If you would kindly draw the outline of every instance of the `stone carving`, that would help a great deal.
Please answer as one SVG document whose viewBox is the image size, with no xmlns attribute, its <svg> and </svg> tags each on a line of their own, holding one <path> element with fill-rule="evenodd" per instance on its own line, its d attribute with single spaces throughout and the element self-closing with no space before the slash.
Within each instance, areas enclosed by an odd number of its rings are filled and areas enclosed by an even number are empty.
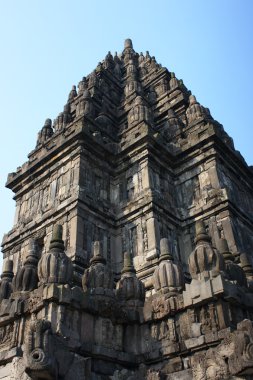
<svg viewBox="0 0 253 380">
<path fill-rule="evenodd" d="M 63 110 L 53 123 L 48 118 L 39 133 L 36 148 L 28 155 L 28 161 L 8 176 L 7 185 L 13 192 L 17 204 L 14 226 L 4 237 L 2 247 L 5 262 L 0 284 L 0 378 L 13 380 L 44 379 L 70 380 L 75 379 L 107 380 L 112 379 L 138 380 L 215 379 L 245 379 L 253 376 L 252 344 L 253 298 L 253 274 L 252 263 L 253 241 L 252 220 L 253 190 L 253 172 L 234 148 L 233 142 L 220 124 L 212 119 L 209 110 L 200 105 L 174 73 L 161 66 L 149 52 L 139 54 L 134 51 L 132 41 L 127 39 L 122 54 L 107 54 L 92 73 L 79 82 L 78 90 L 73 86 Z M 32 242 L 27 255 L 28 242 L 31 237 L 37 241 L 37 249 Z M 15 275 L 12 286 L 13 268 Z"/>
<path fill-rule="evenodd" d="M 215 350 L 214 349 L 209 351 L 208 352 L 206 356 L 206 379 L 224 379 L 228 378 L 229 374 L 227 366 L 224 358 L 217 355 Z"/>
<path fill-rule="evenodd" d="M 6 260 L 4 263 L 3 267 L 3 271 L 1 275 L 0 290 L 0 302 L 4 299 L 8 299 L 10 296 L 13 290 L 12 283 L 13 275 L 13 261 L 11 260 Z"/>
<path fill-rule="evenodd" d="M 85 89 L 81 98 L 80 101 L 77 106 L 76 111 L 77 116 L 83 115 L 87 116 L 91 116 L 94 114 L 94 110 L 93 105 L 91 99 L 90 93 L 88 89 Z"/>
<path fill-rule="evenodd" d="M 170 297 L 171 296 L 175 295 L 182 290 L 184 283 L 183 274 L 180 265 L 173 262 L 173 258 L 170 252 L 168 239 L 164 238 L 160 240 L 160 252 L 161 252 L 159 260 L 159 266 L 155 269 L 153 277 L 154 285 L 155 290 L 163 293 L 167 293 Z"/>
<path fill-rule="evenodd" d="M 128 63 L 130 59 L 131 60 L 133 58 L 135 53 L 133 49 L 132 41 L 130 39 L 126 39 L 125 41 L 123 53 L 122 55 L 124 60 L 124 63 Z"/>
<path fill-rule="evenodd" d="M 42 144 L 52 136 L 54 132 L 53 133 L 52 123 L 51 119 L 46 119 L 45 123 L 43 127 L 39 133 L 38 136 L 37 143 L 37 147 L 40 144 Z"/>
<path fill-rule="evenodd" d="M 76 87 L 77 86 L 73 85 L 68 97 L 68 102 L 71 102 L 77 95 Z"/>
<path fill-rule="evenodd" d="M 193 279 L 199 279 L 206 276 L 217 276 L 224 268 L 224 262 L 223 258 L 219 252 L 214 250 L 211 244 L 211 240 L 206 231 L 203 221 L 198 221 L 196 224 L 196 248 L 191 254 L 189 258 L 189 267 L 190 273 Z"/>
<path fill-rule="evenodd" d="M 175 73 L 171 72 L 171 78 L 169 82 L 169 83 L 170 90 L 174 90 L 177 86 L 178 88 L 178 81 L 175 76 Z"/>
<path fill-rule="evenodd" d="M 91 376 L 89 363 L 86 359 L 76 354 L 69 352 L 64 341 L 53 333 L 51 323 L 46 320 L 34 320 L 30 322 L 29 330 L 25 340 L 25 350 L 24 354 L 25 364 L 25 372 L 33 379 L 43 379 L 52 380 L 64 378 L 65 380 L 69 380 L 73 379 L 74 374 L 80 378 L 86 378 L 86 376 Z"/>
<path fill-rule="evenodd" d="M 207 109 L 200 105 L 196 100 L 195 96 L 191 95 L 190 94 L 189 101 L 189 107 L 186 112 L 186 115 L 189 123 L 193 122 L 201 118 L 209 117 L 210 119 L 210 114 Z"/>
<path fill-rule="evenodd" d="M 238 326 L 238 330 L 228 334 L 220 345 L 218 345 L 215 349 L 211 348 L 204 354 L 194 356 L 192 360 L 193 372 L 193 380 L 214 380 L 230 379 L 232 375 L 243 375 L 245 374 L 249 375 L 253 374 L 253 370 L 252 366 L 253 362 L 252 323 L 248 320 L 243 320 Z"/>
<path fill-rule="evenodd" d="M 128 117 L 128 121 L 130 125 L 135 125 L 142 121 L 145 121 L 149 123 L 151 122 L 151 115 L 149 110 L 141 96 L 137 96 L 134 102 L 134 104 L 130 111 L 129 112 Z"/>
<path fill-rule="evenodd" d="M 63 112 L 61 112 L 54 121 L 54 125 L 53 125 L 56 132 L 60 131 L 63 127 Z"/>
<path fill-rule="evenodd" d="M 86 77 L 83 77 L 81 81 L 79 82 L 78 87 L 78 95 L 83 94 L 84 90 L 88 89 L 87 88 L 87 84 Z"/>
<path fill-rule="evenodd" d="M 5 345 L 6 347 L 8 343 L 8 345 L 12 342 L 13 338 L 14 326 L 13 324 L 11 324 L 4 326 L 0 327 L 0 346 Z"/>
<path fill-rule="evenodd" d="M 241 286 L 247 287 L 247 282 L 245 274 L 242 268 L 238 265 L 234 263 L 235 258 L 229 250 L 227 240 L 223 238 L 219 240 L 219 244 L 218 247 L 221 254 L 223 255 L 225 263 L 225 268 L 227 275 L 228 279 L 237 283 Z"/>
<path fill-rule="evenodd" d="M 159 85 L 156 89 L 158 93 L 159 97 L 160 96 L 163 94 L 167 93 L 168 89 L 168 82 L 167 78 L 163 78 L 159 84 Z"/>
<path fill-rule="evenodd" d="M 56 360 L 54 354 L 55 349 L 54 344 L 51 328 L 51 322 L 44 320 L 39 320 L 31 322 L 30 330 L 27 337 L 26 344 L 26 372 L 31 376 L 37 378 L 41 378 L 54 379 L 58 377 L 58 370 Z"/>
<path fill-rule="evenodd" d="M 70 105 L 68 102 L 64 107 L 63 114 L 63 123 L 62 127 L 64 128 L 65 127 L 72 121 Z"/>
<path fill-rule="evenodd" d="M 44 254 L 41 258 L 38 264 L 38 275 L 40 283 L 46 284 L 50 283 L 67 284 L 71 282 L 73 272 L 71 260 L 67 257 L 64 251 L 64 245 L 62 239 L 62 225 L 54 225 L 53 230 L 52 237 L 48 253 Z"/>
<path fill-rule="evenodd" d="M 140 366 L 139 370 L 135 371 L 128 370 L 126 369 L 120 370 L 116 370 L 111 378 L 113 380 L 163 380 L 164 378 L 162 375 L 161 371 L 157 371 L 153 369 L 149 369 L 143 368 Z"/>
<path fill-rule="evenodd" d="M 137 278 L 135 269 L 134 269 L 130 255 L 127 253 L 125 253 L 124 258 L 124 265 L 121 274 L 121 278 L 118 282 L 116 288 L 116 294 L 119 300 L 128 305 L 133 306 L 137 305 L 138 306 L 143 304 L 145 297 L 145 289 L 143 283 Z"/>
<path fill-rule="evenodd" d="M 23 267 L 19 268 L 16 274 L 13 279 L 13 290 L 16 291 L 30 291 L 36 288 L 38 284 L 37 266 L 38 262 L 37 251 L 37 244 L 36 240 L 32 239 L 29 242 L 29 244 L 28 253 L 25 261 Z"/>
<path fill-rule="evenodd" d="M 90 267 L 85 270 L 82 280 L 82 285 L 85 292 L 89 291 L 93 295 L 97 294 L 105 296 L 114 296 L 113 289 L 114 285 L 113 276 L 111 272 L 106 264 L 106 260 L 103 258 L 101 250 L 101 245 L 100 241 L 95 241 L 93 244 L 93 255 L 90 261 Z"/>
<path fill-rule="evenodd" d="M 176 116 L 174 111 L 172 110 L 174 109 L 169 109 L 168 112 L 168 119 L 163 128 L 162 132 L 165 137 L 169 140 L 173 139 L 176 135 L 182 131 L 182 126 L 180 122 Z"/>
</svg>

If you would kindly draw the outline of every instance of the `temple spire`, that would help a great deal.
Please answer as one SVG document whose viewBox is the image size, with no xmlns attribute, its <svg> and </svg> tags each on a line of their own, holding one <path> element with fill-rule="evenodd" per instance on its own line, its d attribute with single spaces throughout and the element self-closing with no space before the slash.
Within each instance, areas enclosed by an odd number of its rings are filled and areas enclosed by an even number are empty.
<svg viewBox="0 0 253 380">
<path fill-rule="evenodd" d="M 128 40 L 127 38 L 124 42 L 124 49 L 130 48 L 133 49 L 133 47 L 132 40 L 128 38 Z"/>
</svg>

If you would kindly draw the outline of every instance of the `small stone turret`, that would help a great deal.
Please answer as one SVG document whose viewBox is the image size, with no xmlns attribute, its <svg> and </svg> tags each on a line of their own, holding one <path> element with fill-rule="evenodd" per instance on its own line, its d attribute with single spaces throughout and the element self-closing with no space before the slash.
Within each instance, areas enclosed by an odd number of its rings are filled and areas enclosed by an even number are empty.
<svg viewBox="0 0 253 380">
<path fill-rule="evenodd" d="M 63 125 L 63 112 L 61 112 L 54 121 L 54 127 L 56 132 L 60 131 L 62 129 Z"/>
<path fill-rule="evenodd" d="M 128 117 L 128 122 L 130 125 L 134 125 L 137 124 L 142 121 L 145 121 L 149 123 L 151 122 L 151 115 L 150 110 L 149 110 L 141 96 L 137 96 L 134 102 L 133 106 L 129 112 Z"/>
<path fill-rule="evenodd" d="M 63 127 L 66 127 L 71 121 L 71 113 L 70 104 L 68 103 L 64 106 L 63 115 Z"/>
<path fill-rule="evenodd" d="M 181 291 L 184 285 L 184 279 L 182 270 L 180 265 L 173 262 L 173 257 L 171 253 L 170 254 L 169 242 L 167 238 L 163 238 L 160 242 L 160 255 L 159 264 L 156 268 L 153 275 L 153 281 L 155 290 L 162 293 L 167 294 L 170 296 L 176 295 L 177 293 Z"/>
<path fill-rule="evenodd" d="M 143 92 L 142 86 L 139 80 L 138 75 L 138 71 L 137 66 L 134 60 L 130 59 L 127 64 L 126 69 L 126 81 L 124 91 L 126 97 L 132 97 L 134 92 L 136 96 L 142 94 Z"/>
<path fill-rule="evenodd" d="M 124 42 L 124 50 L 130 48 L 128 49 L 133 49 L 133 47 L 132 40 L 130 39 L 126 39 Z"/>
<path fill-rule="evenodd" d="M 169 109 L 168 112 L 167 116 L 167 120 L 164 126 L 163 127 L 163 133 L 165 137 L 169 140 L 170 140 L 176 136 L 176 135 L 182 131 L 182 126 L 179 120 L 176 116 L 175 111 L 174 113 L 173 109 Z"/>
<path fill-rule="evenodd" d="M 52 122 L 50 118 L 46 119 L 43 127 L 39 133 L 38 132 L 37 147 L 40 144 L 44 143 L 47 140 L 52 136 L 54 132 L 53 133 Z"/>
<path fill-rule="evenodd" d="M 124 43 L 124 48 L 122 56 L 123 56 L 124 62 L 125 64 L 129 62 L 129 60 L 130 60 L 135 56 L 135 52 L 133 48 L 132 40 L 130 39 L 126 39 Z"/>
<path fill-rule="evenodd" d="M 77 86 L 73 85 L 68 97 L 68 102 L 71 102 L 77 95 L 76 87 Z"/>
<path fill-rule="evenodd" d="M 225 271 L 228 279 L 233 282 L 237 283 L 237 284 L 242 286 L 247 287 L 247 282 L 245 274 L 242 268 L 234 262 L 235 259 L 231 252 L 229 251 L 228 244 L 226 239 L 223 238 L 219 240 L 218 248 L 220 252 L 223 256 L 225 263 Z"/>
<path fill-rule="evenodd" d="M 141 280 L 137 278 L 135 269 L 134 268 L 131 257 L 129 253 L 125 253 L 124 258 L 124 265 L 121 274 L 121 278 L 118 282 L 116 288 L 116 294 L 118 299 L 128 306 L 142 306 L 144 302 L 145 296 L 145 289 L 144 285 Z"/>
<path fill-rule="evenodd" d="M 129 60 L 126 70 L 127 74 L 127 80 L 131 79 L 133 80 L 137 79 L 137 67 L 135 65 L 133 60 Z"/>
<path fill-rule="evenodd" d="M 90 261 L 90 267 L 85 270 L 82 280 L 82 283 L 84 292 L 88 291 L 92 294 L 106 295 L 113 296 L 113 287 L 114 285 L 113 276 L 111 272 L 106 264 L 106 261 L 101 252 L 101 244 L 98 240 L 93 243 L 93 256 Z"/>
<path fill-rule="evenodd" d="M 88 116 L 92 116 L 93 114 L 94 109 L 93 106 L 91 99 L 90 93 L 88 89 L 85 89 L 78 105 L 77 104 L 77 108 L 76 112 L 77 116 L 83 115 Z"/>
<path fill-rule="evenodd" d="M 199 119 L 206 117 L 210 118 L 211 117 L 210 114 L 208 114 L 207 110 L 197 102 L 196 97 L 192 95 L 190 95 L 189 100 L 189 106 L 186 112 L 187 119 L 189 124 Z"/>
<path fill-rule="evenodd" d="M 143 54 L 144 53 L 140 53 L 139 58 L 138 56 L 139 70 L 139 77 L 143 79 L 147 73 L 148 72 L 146 67 L 145 64 L 145 58 Z"/>
<path fill-rule="evenodd" d="M 116 51 L 115 53 L 114 60 L 115 64 L 114 68 L 114 72 L 118 80 L 119 79 L 121 78 L 121 61 L 118 56 Z"/>
<path fill-rule="evenodd" d="M 178 88 L 179 83 L 178 79 L 175 77 L 175 73 L 171 72 L 171 77 L 169 82 L 169 86 L 170 90 L 174 90 L 177 86 Z"/>
<path fill-rule="evenodd" d="M 83 93 L 87 88 L 87 86 L 86 77 L 83 77 L 81 81 L 78 84 L 78 95 L 84 94 Z"/>
<path fill-rule="evenodd" d="M 148 95 L 148 99 L 149 103 L 153 106 L 155 104 L 157 100 L 157 96 L 154 86 L 150 86 L 150 87 Z"/>
<path fill-rule="evenodd" d="M 113 70 L 115 64 L 114 61 L 113 57 L 110 51 L 109 51 L 105 58 L 103 63 L 103 67 L 106 69 Z"/>
<path fill-rule="evenodd" d="M 62 225 L 54 225 L 53 230 L 52 238 L 50 243 L 49 252 L 43 255 L 40 260 L 38 264 L 38 274 L 40 283 L 43 284 L 55 283 L 60 284 L 68 284 L 71 282 L 73 273 L 72 263 L 69 257 L 65 254 L 64 249 L 64 244 L 62 240 Z"/>
<path fill-rule="evenodd" d="M 13 280 L 13 291 L 31 291 L 35 289 L 37 287 L 38 283 L 37 266 L 38 262 L 37 249 L 37 244 L 35 240 L 34 239 L 30 239 L 29 244 L 28 254 L 24 263 L 23 267 L 19 268 Z"/>
<path fill-rule="evenodd" d="M 11 260 L 7 260 L 6 262 L 5 260 L 3 267 L 3 271 L 1 275 L 0 290 L 0 302 L 4 299 L 8 299 L 10 296 L 13 290 L 12 283 L 13 275 L 13 261 Z"/>
<path fill-rule="evenodd" d="M 92 87 L 97 86 L 98 82 L 98 78 L 97 77 L 95 69 L 88 77 L 88 87 L 90 88 Z"/>
<path fill-rule="evenodd" d="M 130 95 L 132 96 L 134 92 L 137 94 L 137 95 L 142 93 L 143 92 L 142 87 L 139 81 L 137 80 L 131 80 L 131 78 L 128 82 L 127 80 L 124 91 L 126 97 L 130 96 Z"/>
<path fill-rule="evenodd" d="M 158 96 L 160 96 L 164 94 L 168 91 L 168 80 L 167 78 L 163 78 L 159 84 L 156 90 L 157 90 Z"/>
<path fill-rule="evenodd" d="M 224 259 L 220 253 L 212 247 L 210 238 L 206 232 L 205 226 L 203 221 L 196 221 L 196 237 L 195 241 L 196 243 L 196 247 L 189 257 L 189 267 L 190 273 L 193 279 L 199 279 L 207 277 L 214 277 L 218 275 L 222 271 L 225 269 Z"/>
</svg>

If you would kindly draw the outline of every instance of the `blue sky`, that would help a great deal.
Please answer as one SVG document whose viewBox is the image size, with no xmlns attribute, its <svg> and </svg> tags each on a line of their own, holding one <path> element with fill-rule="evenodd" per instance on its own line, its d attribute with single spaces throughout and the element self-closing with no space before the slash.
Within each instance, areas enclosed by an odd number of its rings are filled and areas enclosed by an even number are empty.
<svg viewBox="0 0 253 380">
<path fill-rule="evenodd" d="M 35 146 L 38 131 L 48 117 L 54 119 L 63 108 L 72 85 L 93 70 L 99 61 L 103 59 L 109 50 L 113 53 L 122 51 L 125 38 L 132 38 L 135 50 L 139 52 L 149 50 L 151 56 L 155 55 L 158 62 L 175 72 L 203 105 L 210 108 L 213 117 L 219 121 L 234 140 L 236 149 L 240 150 L 249 165 L 253 164 L 252 133 L 253 47 L 253 0 L 158 0 L 154 1 L 86 0 L 0 0 L 1 9 L 0 18 L 1 51 L 0 68 L 1 139 L 0 192 L 0 207 L 1 212 L 0 231 L 1 238 L 12 226 L 15 204 L 12 198 L 12 192 L 4 187 L 7 175 L 26 161 L 27 155 Z"/>
</svg>

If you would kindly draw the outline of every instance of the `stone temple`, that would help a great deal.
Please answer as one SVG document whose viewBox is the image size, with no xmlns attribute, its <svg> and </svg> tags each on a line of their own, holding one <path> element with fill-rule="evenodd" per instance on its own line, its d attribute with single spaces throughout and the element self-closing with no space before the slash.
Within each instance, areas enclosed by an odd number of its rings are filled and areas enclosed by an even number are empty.
<svg viewBox="0 0 253 380">
<path fill-rule="evenodd" d="M 219 122 L 213 119 L 208 109 L 200 105 L 185 85 L 147 53 L 136 53 L 129 38 L 121 55 L 109 53 L 93 72 L 81 80 L 77 88 L 73 86 L 63 110 L 53 123 L 48 118 L 38 135 L 36 147 L 28 156 L 28 161 L 8 176 L 7 185 L 15 194 L 16 214 L 13 229 L 4 236 L 2 246 L 4 261 L 0 287 L 0 379 L 113 380 L 172 380 L 253 379 L 253 169 L 248 166 Z"/>
</svg>

